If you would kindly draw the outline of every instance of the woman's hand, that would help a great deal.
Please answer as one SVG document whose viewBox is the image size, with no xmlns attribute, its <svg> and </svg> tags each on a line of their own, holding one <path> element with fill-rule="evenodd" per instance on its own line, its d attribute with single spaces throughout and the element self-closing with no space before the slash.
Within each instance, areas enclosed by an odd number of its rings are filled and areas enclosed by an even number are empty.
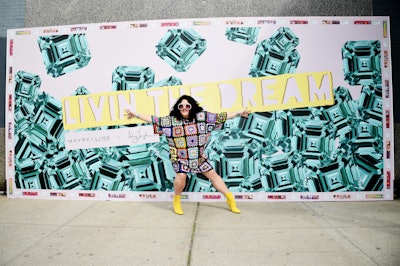
<svg viewBox="0 0 400 266">
<path fill-rule="evenodd" d="M 140 116 L 137 112 L 136 114 L 131 111 L 132 110 L 126 109 L 125 110 L 126 114 L 124 115 L 129 119 L 136 118 L 144 121 L 150 123 L 152 123 L 152 117 L 150 115 L 146 115 L 140 114 Z"/>
<path fill-rule="evenodd" d="M 137 117 L 133 112 L 128 109 L 125 109 L 126 114 L 124 115 L 129 119 L 131 119 Z"/>
<path fill-rule="evenodd" d="M 248 116 L 251 112 L 252 111 L 248 110 L 247 106 L 246 109 L 241 112 L 232 113 L 228 113 L 227 118 L 227 119 L 231 119 L 239 116 L 246 118 L 248 118 Z"/>
<path fill-rule="evenodd" d="M 242 117 L 248 118 L 248 116 L 251 112 L 251 110 L 249 110 L 246 106 L 245 110 L 244 110 L 241 112 L 237 114 Z"/>
</svg>

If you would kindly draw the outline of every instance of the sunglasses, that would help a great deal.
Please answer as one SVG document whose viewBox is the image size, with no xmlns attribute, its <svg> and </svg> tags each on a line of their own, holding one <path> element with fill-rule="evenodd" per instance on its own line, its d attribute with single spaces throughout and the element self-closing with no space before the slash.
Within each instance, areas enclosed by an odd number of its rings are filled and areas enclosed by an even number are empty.
<svg viewBox="0 0 400 266">
<path fill-rule="evenodd" d="M 184 104 L 180 103 L 179 105 L 178 103 L 178 109 L 181 110 L 185 109 L 187 110 L 191 110 L 192 106 L 190 103 Z"/>
</svg>

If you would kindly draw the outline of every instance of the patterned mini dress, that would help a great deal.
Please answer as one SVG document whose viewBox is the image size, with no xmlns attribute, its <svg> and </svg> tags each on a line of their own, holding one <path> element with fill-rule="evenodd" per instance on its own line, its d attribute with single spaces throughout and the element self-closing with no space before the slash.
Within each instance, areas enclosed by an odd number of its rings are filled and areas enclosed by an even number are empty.
<svg viewBox="0 0 400 266">
<path fill-rule="evenodd" d="M 215 129 L 219 129 L 227 119 L 227 112 L 218 113 L 214 113 L 206 111 L 202 111 L 197 113 L 193 120 L 183 119 L 180 120 L 173 116 L 158 117 L 152 116 L 152 122 L 155 134 L 165 135 L 167 139 L 170 150 L 170 157 L 175 173 L 187 173 L 191 172 L 196 173 L 202 173 L 214 169 L 208 161 L 207 157 L 204 153 L 205 147 L 212 131 Z"/>
</svg>

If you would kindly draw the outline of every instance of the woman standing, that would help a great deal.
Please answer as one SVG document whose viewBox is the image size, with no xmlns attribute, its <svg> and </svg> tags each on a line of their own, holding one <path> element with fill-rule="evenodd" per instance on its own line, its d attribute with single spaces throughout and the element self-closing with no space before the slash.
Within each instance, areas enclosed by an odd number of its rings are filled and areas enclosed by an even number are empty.
<svg viewBox="0 0 400 266">
<path fill-rule="evenodd" d="M 153 124 L 155 134 L 163 134 L 167 137 L 170 150 L 170 157 L 176 176 L 174 180 L 174 195 L 173 204 L 174 212 L 180 215 L 184 213 L 181 206 L 181 194 L 186 184 L 187 174 L 191 172 L 196 173 L 201 173 L 211 181 L 216 190 L 225 195 L 228 204 L 231 211 L 235 213 L 241 213 L 237 207 L 233 195 L 228 189 L 225 183 L 208 161 L 204 152 L 207 142 L 212 130 L 216 129 L 227 120 L 239 116 L 248 117 L 250 111 L 246 109 L 240 113 L 229 113 L 223 112 L 218 114 L 205 111 L 199 105 L 193 97 L 187 95 L 183 95 L 178 99 L 169 115 L 164 117 L 158 117 L 140 114 L 136 114 L 129 110 L 126 110 L 128 120 L 134 117 Z"/>
</svg>

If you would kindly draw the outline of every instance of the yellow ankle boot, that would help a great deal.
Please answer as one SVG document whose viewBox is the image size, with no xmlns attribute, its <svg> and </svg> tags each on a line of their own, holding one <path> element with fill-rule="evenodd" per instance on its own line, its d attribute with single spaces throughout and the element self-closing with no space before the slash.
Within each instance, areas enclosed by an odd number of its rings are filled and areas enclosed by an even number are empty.
<svg viewBox="0 0 400 266">
<path fill-rule="evenodd" d="M 181 199 L 180 195 L 174 195 L 173 201 L 173 205 L 174 211 L 176 214 L 180 215 L 184 214 L 183 209 L 182 211 L 181 204 L 180 199 Z"/>
<path fill-rule="evenodd" d="M 227 202 L 229 206 L 231 211 L 234 213 L 240 214 L 238 213 L 242 212 L 237 208 L 233 194 L 231 192 L 227 192 L 229 193 L 225 194 Z"/>
</svg>

